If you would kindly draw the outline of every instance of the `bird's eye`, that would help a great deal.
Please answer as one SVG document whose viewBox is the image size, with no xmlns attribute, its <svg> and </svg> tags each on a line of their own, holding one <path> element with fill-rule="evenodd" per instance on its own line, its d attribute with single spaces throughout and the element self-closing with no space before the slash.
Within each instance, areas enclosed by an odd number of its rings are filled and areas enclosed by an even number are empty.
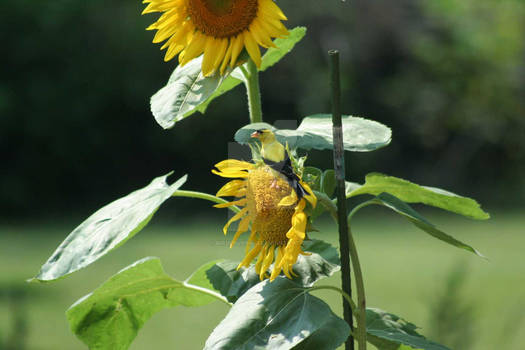
<svg viewBox="0 0 525 350">
<path fill-rule="evenodd" d="M 258 130 L 255 131 L 259 134 L 265 133 L 264 132 L 264 130 L 262 129 Z"/>
</svg>

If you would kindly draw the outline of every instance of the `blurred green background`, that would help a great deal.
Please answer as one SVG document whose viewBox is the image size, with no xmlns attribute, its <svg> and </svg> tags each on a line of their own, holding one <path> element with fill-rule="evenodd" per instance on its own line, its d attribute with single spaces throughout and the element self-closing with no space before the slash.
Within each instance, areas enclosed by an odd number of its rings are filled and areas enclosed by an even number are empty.
<svg viewBox="0 0 525 350">
<path fill-rule="evenodd" d="M 369 303 L 398 314 L 423 327 L 422 333 L 458 349 L 518 349 L 517 333 L 525 331 L 523 312 L 525 293 L 523 246 L 525 171 L 525 2 L 518 0 L 415 0 L 303 1 L 299 7 L 295 1 L 278 1 L 289 18 L 287 26 L 307 25 L 308 35 L 282 62 L 261 76 L 263 109 L 266 121 L 298 122 L 306 115 L 330 111 L 327 50 L 337 47 L 342 55 L 343 112 L 377 120 L 393 128 L 392 145 L 374 153 L 346 154 L 347 177 L 361 183 L 367 172 L 380 171 L 426 185 L 440 187 L 478 199 L 494 216 L 490 223 L 478 223 L 430 212 L 437 224 L 467 241 L 491 258 L 486 262 L 421 235 L 404 222 L 380 211 L 381 223 L 370 213 L 358 222 L 358 242 L 364 262 Z M 210 204 L 178 198 L 166 204 L 148 228 L 125 246 L 88 269 L 50 286 L 26 286 L 23 281 L 34 274 L 70 230 L 100 206 L 147 184 L 153 178 L 175 169 L 175 176 L 190 174 L 186 188 L 213 192 L 224 182 L 209 172 L 212 165 L 228 156 L 234 132 L 248 122 L 244 90 L 240 87 L 212 103 L 206 115 L 193 115 L 166 132 L 156 124 L 149 110 L 149 97 L 164 85 L 177 62 L 164 63 L 159 46 L 151 43 L 153 33 L 144 30 L 156 16 L 139 16 L 144 6 L 138 1 L 4 0 L 0 2 L 2 51 L 0 69 L 0 155 L 3 161 L 0 174 L 0 345 L 12 349 L 83 349 L 82 345 L 68 331 L 63 310 L 121 268 L 146 255 L 161 256 L 168 272 L 182 278 L 206 261 L 222 257 L 238 259 L 243 251 L 240 246 L 233 250 L 217 244 L 226 214 L 210 208 Z M 149 323 L 132 348 L 198 348 L 226 310 L 218 304 L 209 311 L 182 309 L 165 311 Z M 311 152 L 308 164 L 330 168 L 331 160 L 327 153 Z M 327 223 L 316 237 L 336 241 L 334 228 Z M 335 310 L 339 309 L 339 297 L 326 294 Z"/>
</svg>

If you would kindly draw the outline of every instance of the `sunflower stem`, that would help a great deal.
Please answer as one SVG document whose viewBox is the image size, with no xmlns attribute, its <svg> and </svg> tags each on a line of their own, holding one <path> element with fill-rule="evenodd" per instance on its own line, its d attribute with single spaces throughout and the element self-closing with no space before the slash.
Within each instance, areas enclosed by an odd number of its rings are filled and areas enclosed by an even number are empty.
<svg viewBox="0 0 525 350">
<path fill-rule="evenodd" d="M 171 195 L 174 197 L 180 197 L 195 198 L 207 200 L 216 203 L 221 204 L 228 203 L 228 201 L 216 196 L 205 193 L 195 191 L 177 190 Z M 240 209 L 236 206 L 231 206 L 227 208 L 229 209 L 236 213 L 240 212 Z"/>
<path fill-rule="evenodd" d="M 341 115 L 339 57 L 339 52 L 336 50 L 330 50 L 328 54 L 330 58 L 331 73 L 330 82 L 332 93 L 332 112 L 334 155 L 334 168 L 336 180 L 337 206 L 337 213 L 339 233 L 339 239 L 341 263 L 341 269 L 342 289 L 350 298 L 352 294 L 350 256 L 356 255 L 350 250 L 355 249 L 355 244 L 350 244 L 349 233 L 347 215 L 345 185 L 345 171 L 342 122 Z M 354 350 L 354 333 L 353 318 L 351 304 L 343 297 L 343 315 L 345 320 L 352 330 L 351 334 L 345 342 L 345 350 Z M 359 350 L 366 349 L 366 331 L 365 326 L 360 320 L 365 311 L 360 308 L 361 305 L 358 292 L 358 304 L 359 306 L 357 318 L 357 337 Z M 363 328 L 365 332 L 364 340 L 361 335 Z"/>
<path fill-rule="evenodd" d="M 254 62 L 250 58 L 247 63 L 247 69 L 244 69 L 241 65 L 241 70 L 245 78 L 244 83 L 246 87 L 247 92 L 249 113 L 251 123 L 257 123 L 263 121 L 262 117 L 261 98 L 260 91 L 258 70 Z"/>
</svg>

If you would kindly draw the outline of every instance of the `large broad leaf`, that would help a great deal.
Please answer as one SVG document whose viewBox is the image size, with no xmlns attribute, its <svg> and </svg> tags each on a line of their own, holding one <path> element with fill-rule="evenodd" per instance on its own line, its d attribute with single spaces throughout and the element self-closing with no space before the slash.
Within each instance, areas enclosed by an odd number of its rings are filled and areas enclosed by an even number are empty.
<svg viewBox="0 0 525 350">
<path fill-rule="evenodd" d="M 308 255 L 299 255 L 297 262 L 293 266 L 293 271 L 297 276 L 293 280 L 303 286 L 307 287 L 312 285 L 320 279 L 331 276 L 335 272 L 340 270 L 340 262 L 337 249 L 327 243 L 320 240 L 310 240 L 303 243 L 303 250 L 312 254 Z M 210 268 L 206 273 L 207 277 L 212 284 L 213 288 L 217 290 L 231 302 L 235 302 L 239 298 L 248 290 L 257 284 L 261 282 L 258 274 L 256 273 L 253 265 L 248 268 L 242 268 L 237 270 L 238 262 L 228 261 L 224 261 L 218 263 Z"/>
<path fill-rule="evenodd" d="M 444 346 L 428 340 L 424 337 L 416 332 L 417 327 L 414 325 L 393 314 L 374 308 L 366 308 L 366 318 L 367 340 L 380 350 L 397 350 L 408 347 L 413 349 L 436 350 L 451 350 Z"/>
<path fill-rule="evenodd" d="M 234 88 L 242 82 L 242 75 L 241 68 L 234 69 L 231 75 L 227 74 L 223 76 L 216 74 L 206 77 L 201 73 L 202 55 L 183 66 L 178 66 L 171 75 L 167 85 L 151 97 L 151 110 L 158 124 L 165 129 L 173 127 L 175 123 L 198 111 L 204 113 L 210 102 L 219 96 Z M 293 49 L 294 45 L 304 37 L 306 31 L 305 27 L 298 27 L 290 31 L 290 35 L 282 39 L 276 39 L 274 42 L 277 47 L 268 49 L 263 56 L 260 71 L 263 71 L 272 66 Z"/>
<path fill-rule="evenodd" d="M 318 349 L 334 349 L 341 344 L 349 336 L 349 328 L 344 321 L 335 316 L 327 304 L 320 299 L 308 294 L 307 289 L 303 288 L 294 282 L 283 277 L 279 277 L 272 282 L 266 280 L 256 285 L 246 292 L 236 303 L 224 319 L 215 329 L 206 342 L 205 349 L 290 349 L 314 335 L 317 339 L 316 344 L 322 344 Z M 324 335 L 316 332 L 332 325 L 337 322 L 336 328 L 341 328 L 340 333 L 328 332 Z M 326 340 L 325 344 L 322 340 L 324 336 Z"/>
<path fill-rule="evenodd" d="M 197 107 L 207 100 L 218 88 L 225 77 L 218 74 L 208 77 L 204 77 L 201 71 L 202 60 L 202 56 L 191 61 L 183 66 L 179 66 L 175 69 L 170 78 L 168 84 L 151 97 L 151 110 L 158 124 L 165 129 L 173 127 L 175 123 L 194 113 Z"/>
<path fill-rule="evenodd" d="M 92 293 L 84 297 L 71 306 L 67 313 L 67 317 L 72 331 L 92 350 L 124 350 L 128 348 L 140 329 L 151 316 L 162 309 L 181 305 L 186 306 L 199 306 L 208 304 L 218 299 L 202 292 L 210 287 L 205 277 L 205 271 L 216 262 L 208 263 L 197 270 L 191 277 L 184 281 L 179 281 L 172 278 L 165 273 L 158 258 L 145 258 L 120 271 Z M 216 293 L 212 289 L 209 293 Z"/>
<path fill-rule="evenodd" d="M 322 150 L 329 150 L 333 149 L 332 125 L 332 119 L 331 115 L 325 114 L 318 114 L 309 117 L 305 117 L 298 128 L 294 130 L 277 129 L 266 123 L 255 123 L 247 125 L 237 131 L 235 135 L 235 139 L 238 143 L 245 144 L 255 141 L 250 135 L 253 131 L 261 129 L 269 129 L 273 131 L 280 142 L 284 144 L 287 143 L 292 148 L 301 148 L 307 150 L 313 149 Z M 343 134 L 343 141 L 344 149 L 348 151 L 361 152 L 372 151 L 385 146 L 389 144 L 391 140 L 391 129 L 376 121 L 368 120 L 363 118 L 350 116 L 342 116 Z"/>
<path fill-rule="evenodd" d="M 347 197 L 365 194 L 377 195 L 383 192 L 387 192 L 408 203 L 422 203 L 460 214 L 475 219 L 489 219 L 489 214 L 483 211 L 478 203 L 471 198 L 463 197 L 441 189 L 416 185 L 406 180 L 378 173 L 371 173 L 366 176 L 365 184 L 359 187 L 355 187 L 348 193 L 347 191 Z"/>
<path fill-rule="evenodd" d="M 341 340 L 346 333 L 347 337 L 349 333 L 349 325 L 338 317 L 332 317 L 316 331 L 303 341 L 292 348 L 295 350 L 299 350 L 336 349 L 343 342 L 347 339 Z"/>
<path fill-rule="evenodd" d="M 97 211 L 72 231 L 42 267 L 39 273 L 30 281 L 48 281 L 57 279 L 87 266 L 127 241 L 145 227 L 162 203 L 185 183 L 187 176 L 182 177 L 170 186 L 165 182 L 170 173 L 155 179 L 147 186 L 111 203 Z"/>
<path fill-rule="evenodd" d="M 485 257 L 478 251 L 469 245 L 462 242 L 443 232 L 438 229 L 425 218 L 400 199 L 388 193 L 381 193 L 376 198 L 379 204 L 381 204 L 391 209 L 405 217 L 419 228 L 434 237 L 438 239 L 454 246 L 474 253 L 481 257 Z"/>
</svg>

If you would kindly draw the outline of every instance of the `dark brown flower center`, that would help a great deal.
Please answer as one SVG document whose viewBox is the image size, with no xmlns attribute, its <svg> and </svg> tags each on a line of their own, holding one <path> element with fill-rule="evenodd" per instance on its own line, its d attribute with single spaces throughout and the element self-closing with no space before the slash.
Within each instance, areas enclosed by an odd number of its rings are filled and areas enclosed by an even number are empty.
<svg viewBox="0 0 525 350">
<path fill-rule="evenodd" d="M 206 35 L 221 38 L 235 36 L 247 29 L 257 14 L 258 4 L 258 0 L 188 0 L 188 14 L 197 29 Z"/>
</svg>

